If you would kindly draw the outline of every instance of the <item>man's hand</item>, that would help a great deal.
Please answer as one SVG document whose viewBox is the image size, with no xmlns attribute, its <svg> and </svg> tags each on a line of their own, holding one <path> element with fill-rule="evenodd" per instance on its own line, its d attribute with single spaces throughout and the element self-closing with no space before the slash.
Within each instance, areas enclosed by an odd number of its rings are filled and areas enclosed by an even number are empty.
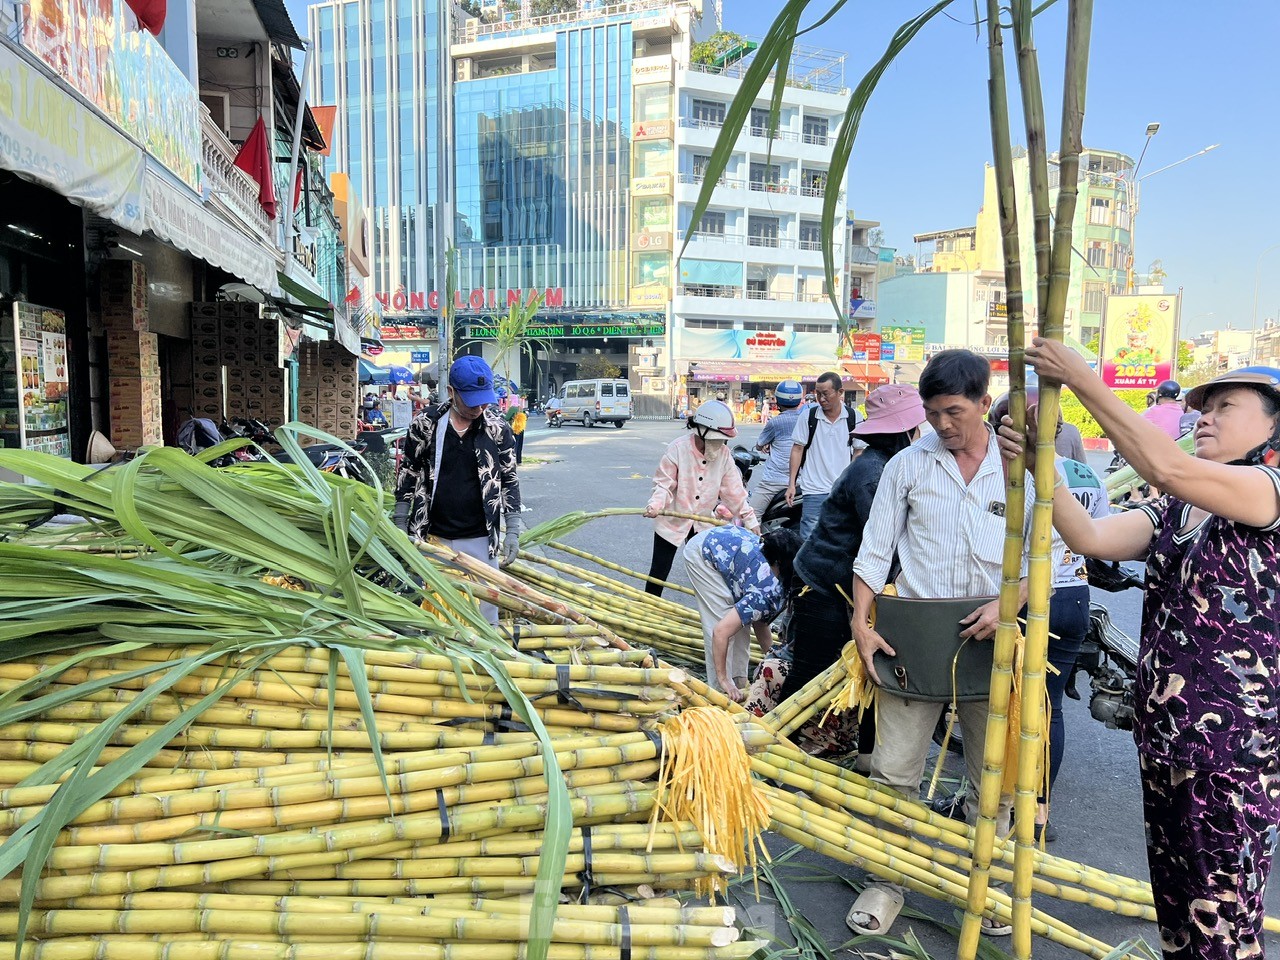
<svg viewBox="0 0 1280 960">
<path fill-rule="evenodd" d="M 994 637 L 999 621 L 999 600 L 993 600 L 980 607 L 959 621 L 961 625 L 968 627 L 960 633 L 960 637 L 966 639 L 988 640 Z"/>
<path fill-rule="evenodd" d="M 500 556 L 499 567 L 506 567 L 516 560 L 519 552 L 520 540 L 519 536 L 521 528 L 520 520 L 509 518 Z"/>
<path fill-rule="evenodd" d="M 860 625 L 855 622 L 850 625 L 859 653 L 868 672 L 872 679 L 880 686 L 881 682 L 875 670 L 874 661 L 874 654 L 878 651 L 882 651 L 889 656 L 896 656 L 896 651 L 874 629 L 864 622 Z"/>
<path fill-rule="evenodd" d="M 659 513 L 659 509 L 652 504 L 647 504 L 644 510 L 643 516 L 646 518 L 653 519 L 657 517 Z"/>
<path fill-rule="evenodd" d="M 1026 448 L 1026 439 L 1018 434 L 1014 428 L 1012 418 L 1007 415 L 1001 419 L 1001 424 L 996 430 L 998 446 L 1004 459 L 1011 462 L 1023 453 Z"/>
<path fill-rule="evenodd" d="M 796 493 L 796 486 L 794 482 L 788 484 L 785 493 L 785 498 L 786 502 L 789 507 L 793 505 L 794 500 Z"/>
<path fill-rule="evenodd" d="M 409 531 L 410 509 L 411 504 L 407 501 L 401 500 L 396 502 L 393 510 L 392 519 L 394 525 L 407 535 Z"/>
<path fill-rule="evenodd" d="M 756 444 L 755 449 L 760 451 L 761 453 L 768 454 L 771 448 L 771 443 L 767 443 L 763 444 Z"/>
</svg>

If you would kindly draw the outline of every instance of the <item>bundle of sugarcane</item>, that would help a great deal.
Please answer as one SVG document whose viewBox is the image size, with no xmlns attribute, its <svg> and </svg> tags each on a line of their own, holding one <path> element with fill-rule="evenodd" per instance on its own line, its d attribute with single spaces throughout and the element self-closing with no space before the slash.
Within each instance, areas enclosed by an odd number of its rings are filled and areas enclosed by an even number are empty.
<svg viewBox="0 0 1280 960">
<path fill-rule="evenodd" d="M 1141 477 L 1133 467 L 1126 465 L 1105 478 L 1104 483 L 1110 501 L 1115 502 L 1128 497 L 1147 483 L 1145 479 Z M 1177 441 L 1178 446 L 1186 453 L 1194 455 L 1194 433 L 1188 433 Z"/>
</svg>

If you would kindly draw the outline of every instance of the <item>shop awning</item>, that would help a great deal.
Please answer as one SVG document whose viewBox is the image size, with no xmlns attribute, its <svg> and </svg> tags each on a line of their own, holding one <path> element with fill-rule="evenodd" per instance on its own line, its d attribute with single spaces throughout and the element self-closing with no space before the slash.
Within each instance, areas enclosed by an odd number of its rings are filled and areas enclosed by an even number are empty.
<svg viewBox="0 0 1280 960">
<path fill-rule="evenodd" d="M 890 383 L 890 378 L 880 364 L 846 362 L 841 364 L 842 371 L 847 375 L 870 390 L 877 386 Z"/>
<path fill-rule="evenodd" d="M 702 382 L 743 382 L 775 384 L 784 380 L 791 379 L 803 382 L 815 382 L 822 373 L 829 371 L 839 372 L 847 385 L 853 383 L 855 379 L 834 365 L 780 360 L 704 361 L 690 364 L 690 378 Z"/>
</svg>

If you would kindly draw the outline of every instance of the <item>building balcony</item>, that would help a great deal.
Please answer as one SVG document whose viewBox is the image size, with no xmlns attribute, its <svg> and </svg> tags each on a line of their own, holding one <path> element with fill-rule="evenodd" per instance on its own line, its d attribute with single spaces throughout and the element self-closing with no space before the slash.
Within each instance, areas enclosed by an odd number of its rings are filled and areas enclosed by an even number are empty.
<svg viewBox="0 0 1280 960">
<path fill-rule="evenodd" d="M 787 322 L 835 322 L 830 300 L 824 294 L 808 291 L 747 289 L 736 286 L 698 285 L 685 284 L 676 287 L 672 306 L 677 315 L 689 314 L 720 317 L 748 322 L 764 319 Z"/>
<path fill-rule="evenodd" d="M 701 243 L 709 243 L 719 245 L 745 245 L 749 239 L 743 234 L 729 231 L 721 232 L 689 231 L 683 230 L 677 232 L 677 240 L 683 241 L 687 239 L 692 246 Z"/>
<path fill-rule="evenodd" d="M 265 245 L 272 248 L 277 247 L 274 227 L 259 203 L 259 185 L 252 177 L 234 165 L 237 149 L 204 110 L 202 117 L 202 155 L 203 171 L 209 186 L 209 203 L 233 220 L 242 224 Z"/>
<path fill-rule="evenodd" d="M 877 265 L 879 261 L 879 248 L 860 244 L 851 244 L 848 252 L 847 259 L 848 264 Z"/>
<path fill-rule="evenodd" d="M 768 180 L 753 180 L 748 182 L 748 186 L 751 191 L 794 196 L 797 195 L 797 189 L 794 185 L 785 182 Z"/>
</svg>

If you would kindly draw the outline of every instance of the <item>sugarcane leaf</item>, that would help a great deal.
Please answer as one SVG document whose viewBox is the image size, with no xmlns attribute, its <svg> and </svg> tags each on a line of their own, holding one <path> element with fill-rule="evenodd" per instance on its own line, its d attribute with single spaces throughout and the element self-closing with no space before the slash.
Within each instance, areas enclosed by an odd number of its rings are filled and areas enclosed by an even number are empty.
<svg viewBox="0 0 1280 960">
<path fill-rule="evenodd" d="M 546 960 L 573 827 L 572 808 L 563 774 L 559 766 L 553 743 L 541 719 L 526 696 L 513 682 L 508 672 L 498 659 L 487 652 L 477 651 L 473 658 L 494 680 L 514 712 L 537 736 L 544 765 L 544 778 L 548 786 L 546 819 L 531 907 L 527 955 L 531 960 Z"/>
<path fill-rule="evenodd" d="M 236 437 L 224 440 L 213 446 L 200 451 L 192 457 L 202 463 L 209 464 L 218 459 L 237 450 L 242 449 L 253 444 L 252 439 L 245 437 Z"/>
<path fill-rule="evenodd" d="M 376 718 L 369 687 L 365 660 L 362 652 L 345 644 L 335 645 L 347 667 L 348 672 L 369 738 L 373 757 L 387 798 L 390 815 L 395 816 L 391 797 L 391 792 L 377 727 Z M 330 718 L 330 734 L 332 734 L 332 718 Z"/>
<path fill-rule="evenodd" d="M 1135 955 L 1153 960 L 1160 960 L 1161 954 L 1140 936 L 1134 936 L 1121 944 L 1105 956 L 1101 960 L 1125 960 Z"/>
<path fill-rule="evenodd" d="M 954 0 L 940 0 L 931 7 L 900 26 L 891 39 L 887 49 L 864 76 L 853 92 L 833 145 L 828 177 L 828 184 L 843 184 L 861 120 L 867 104 L 888 67 L 932 18 L 951 4 Z M 824 193 L 822 220 L 823 229 L 822 248 L 827 292 L 843 331 L 845 316 L 836 279 L 837 274 L 833 238 L 837 224 L 843 222 L 844 210 L 837 211 L 844 202 L 837 189 L 829 189 Z"/>
</svg>

